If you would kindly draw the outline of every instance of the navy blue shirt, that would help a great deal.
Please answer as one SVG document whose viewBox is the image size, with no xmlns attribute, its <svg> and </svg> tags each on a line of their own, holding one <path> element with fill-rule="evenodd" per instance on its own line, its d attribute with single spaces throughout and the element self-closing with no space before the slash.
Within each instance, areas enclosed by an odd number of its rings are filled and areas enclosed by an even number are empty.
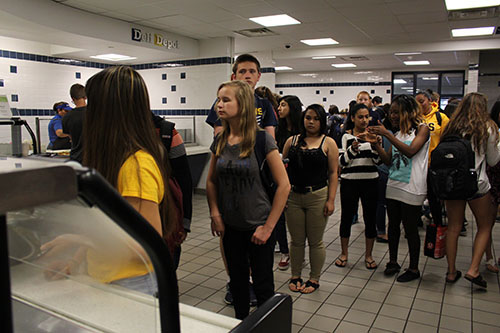
<svg viewBox="0 0 500 333">
<path fill-rule="evenodd" d="M 277 119 L 271 104 L 267 99 L 264 99 L 255 94 L 255 109 L 257 124 L 262 128 L 269 126 L 277 126 Z M 211 108 L 209 113 L 206 119 L 206 123 L 213 127 L 217 126 L 221 126 L 221 122 L 217 115 L 215 108 L 217 100 L 215 101 Z"/>
</svg>

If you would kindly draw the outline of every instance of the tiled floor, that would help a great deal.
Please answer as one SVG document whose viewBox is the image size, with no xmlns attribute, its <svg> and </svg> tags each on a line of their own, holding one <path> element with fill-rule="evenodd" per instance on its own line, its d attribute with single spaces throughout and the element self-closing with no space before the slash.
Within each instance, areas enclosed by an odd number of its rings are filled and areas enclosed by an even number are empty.
<svg viewBox="0 0 500 333">
<path fill-rule="evenodd" d="M 291 294 L 293 301 L 293 332 L 438 332 L 500 332 L 500 297 L 498 276 L 487 271 L 483 262 L 481 267 L 482 273 L 489 285 L 486 292 L 475 288 L 466 280 L 462 278 L 454 285 L 445 284 L 446 259 L 434 260 L 421 255 L 420 263 L 421 279 L 404 284 L 396 282 L 394 277 L 385 277 L 382 271 L 388 259 L 388 248 L 386 244 L 375 243 L 374 257 L 380 266 L 376 271 L 367 270 L 364 265 L 364 227 L 362 223 L 353 226 L 347 268 L 338 268 L 333 263 L 340 251 L 339 229 L 340 217 L 340 202 L 337 194 L 336 211 L 329 219 L 324 238 L 327 256 L 318 291 L 308 295 L 289 292 L 287 281 L 290 277 L 290 271 L 275 270 L 275 285 L 277 291 Z M 181 302 L 234 317 L 234 309 L 223 302 L 227 277 L 220 256 L 218 238 L 211 236 L 208 209 L 205 197 L 201 195 L 194 195 L 192 231 L 184 244 L 178 275 Z M 467 237 L 460 237 L 457 267 L 465 273 L 473 251 L 471 245 L 475 232 L 475 223 L 469 222 Z M 399 261 L 403 268 L 407 266 L 408 257 L 406 240 L 401 236 Z M 494 228 L 493 240 L 500 240 L 500 225 Z M 308 277 L 309 265 L 303 270 L 303 276 Z M 276 265 L 280 256 L 278 252 L 275 256 Z M 421 228 L 421 238 L 423 242 L 424 232 Z M 469 211 L 467 220 L 472 221 Z"/>
</svg>

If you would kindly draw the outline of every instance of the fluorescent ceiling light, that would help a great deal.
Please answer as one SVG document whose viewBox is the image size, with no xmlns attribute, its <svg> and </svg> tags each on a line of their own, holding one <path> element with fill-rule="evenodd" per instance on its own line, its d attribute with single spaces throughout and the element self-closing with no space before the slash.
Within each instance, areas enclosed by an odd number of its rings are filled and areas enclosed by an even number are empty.
<svg viewBox="0 0 500 333">
<path fill-rule="evenodd" d="M 404 64 L 408 66 L 413 66 L 424 65 L 428 65 L 431 63 L 427 60 L 422 60 L 420 61 L 404 61 Z"/>
<path fill-rule="evenodd" d="M 438 80 L 438 77 L 422 77 L 422 80 Z"/>
<path fill-rule="evenodd" d="M 470 28 L 456 29 L 452 29 L 452 36 L 455 37 L 477 36 L 486 35 L 492 35 L 494 32 L 495 28 L 496 27 L 493 26 L 489 27 L 484 27 Z"/>
<path fill-rule="evenodd" d="M 311 58 L 315 60 L 324 59 L 334 59 L 337 57 L 335 56 L 331 55 L 333 56 L 316 56 Z"/>
<path fill-rule="evenodd" d="M 114 54 L 110 53 L 112 54 L 105 54 L 93 56 L 90 56 L 90 58 L 93 58 L 103 60 L 116 61 L 120 61 L 136 59 L 136 57 L 132 57 L 124 55 Z"/>
<path fill-rule="evenodd" d="M 355 64 L 351 63 L 345 63 L 341 64 L 332 64 L 331 66 L 338 68 L 349 68 L 358 67 Z"/>
<path fill-rule="evenodd" d="M 420 52 L 400 52 L 398 53 L 394 53 L 394 55 L 399 56 L 417 55 L 423 54 Z"/>
<path fill-rule="evenodd" d="M 370 74 L 374 72 L 371 71 L 359 71 L 354 73 L 355 75 Z"/>
<path fill-rule="evenodd" d="M 393 80 L 394 84 L 405 84 L 408 82 L 402 79 L 395 79 Z"/>
<path fill-rule="evenodd" d="M 453 10 L 465 9 L 474 8 L 489 7 L 496 6 L 500 5 L 500 1 L 498 0 L 473 0 L 475 1 L 467 0 L 445 0 L 445 3 L 448 11 Z"/>
<path fill-rule="evenodd" d="M 303 43 L 311 46 L 326 45 L 330 45 L 339 44 L 339 43 L 331 38 L 317 38 L 319 39 L 315 39 L 299 40 Z"/>
<path fill-rule="evenodd" d="M 285 14 L 281 14 L 283 15 L 276 15 L 257 17 L 250 18 L 250 20 L 266 27 L 291 25 L 300 24 L 301 24 L 301 22 Z"/>
<path fill-rule="evenodd" d="M 301 73 L 303 74 L 299 74 L 299 76 L 310 77 L 317 77 L 318 74 L 314 73 Z"/>
<path fill-rule="evenodd" d="M 279 66 L 275 67 L 275 70 L 292 70 L 293 68 L 286 66 Z"/>
</svg>

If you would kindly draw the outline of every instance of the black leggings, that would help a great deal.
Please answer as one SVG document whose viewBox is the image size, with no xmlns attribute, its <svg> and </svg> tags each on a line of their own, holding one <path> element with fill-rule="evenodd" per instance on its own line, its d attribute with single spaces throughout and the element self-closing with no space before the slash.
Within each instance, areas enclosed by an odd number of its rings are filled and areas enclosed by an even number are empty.
<svg viewBox="0 0 500 333">
<path fill-rule="evenodd" d="M 400 225 L 402 221 L 408 243 L 410 258 L 409 269 L 418 270 L 418 266 L 420 247 L 420 238 L 418 232 L 418 220 L 421 214 L 421 206 L 410 205 L 393 199 L 387 199 L 388 229 L 389 251 L 391 262 L 397 263 L 398 249 L 400 234 Z"/>
<path fill-rule="evenodd" d="M 354 216 L 357 212 L 359 198 L 361 201 L 363 212 L 363 218 L 365 225 L 365 238 L 374 238 L 377 236 L 376 225 L 376 218 L 378 190 L 378 178 L 373 179 L 354 180 L 348 179 L 342 179 L 340 187 L 341 199 L 341 214 L 340 235 L 342 238 L 346 238 L 350 237 L 352 221 Z"/>
</svg>

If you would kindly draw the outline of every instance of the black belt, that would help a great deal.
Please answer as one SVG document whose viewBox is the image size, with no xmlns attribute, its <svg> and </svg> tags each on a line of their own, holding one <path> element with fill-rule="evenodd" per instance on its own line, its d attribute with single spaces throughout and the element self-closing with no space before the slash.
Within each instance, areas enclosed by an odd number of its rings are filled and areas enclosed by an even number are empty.
<svg viewBox="0 0 500 333">
<path fill-rule="evenodd" d="M 313 192 L 317 190 L 321 189 L 327 186 L 327 183 L 325 182 L 320 184 L 311 186 L 300 186 L 292 185 L 291 188 L 293 192 L 298 193 L 304 194 L 306 193 Z"/>
</svg>

